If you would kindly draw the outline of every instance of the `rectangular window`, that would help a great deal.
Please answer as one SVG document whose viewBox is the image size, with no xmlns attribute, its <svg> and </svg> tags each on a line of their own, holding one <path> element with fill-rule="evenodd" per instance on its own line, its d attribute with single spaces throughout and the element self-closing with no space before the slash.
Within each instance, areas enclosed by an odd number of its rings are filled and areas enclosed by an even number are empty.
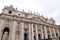
<svg viewBox="0 0 60 40">
<path fill-rule="evenodd" d="M 28 40 L 28 36 L 27 33 L 24 33 L 24 40 Z"/>
<path fill-rule="evenodd" d="M 41 36 L 42 35 L 38 34 L 38 40 L 41 40 Z"/>
</svg>

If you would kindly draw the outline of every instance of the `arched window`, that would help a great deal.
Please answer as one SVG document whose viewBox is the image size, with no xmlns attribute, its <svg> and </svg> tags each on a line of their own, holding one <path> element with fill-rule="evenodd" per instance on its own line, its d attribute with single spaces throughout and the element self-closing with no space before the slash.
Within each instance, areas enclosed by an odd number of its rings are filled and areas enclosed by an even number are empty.
<svg viewBox="0 0 60 40">
<path fill-rule="evenodd" d="M 9 28 L 7 27 L 6 26 L 3 30 L 3 31 L 2 35 L 1 40 L 8 40 L 9 36 Z"/>
</svg>

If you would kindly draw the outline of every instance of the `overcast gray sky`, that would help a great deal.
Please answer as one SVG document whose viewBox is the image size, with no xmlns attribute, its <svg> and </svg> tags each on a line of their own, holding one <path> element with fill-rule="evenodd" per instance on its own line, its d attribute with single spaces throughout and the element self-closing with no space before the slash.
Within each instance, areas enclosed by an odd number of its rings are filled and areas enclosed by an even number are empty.
<svg viewBox="0 0 60 40">
<path fill-rule="evenodd" d="M 60 0 L 0 0 L 0 11 L 1 13 L 2 9 L 5 5 L 8 6 L 12 5 L 16 8 L 17 6 L 18 10 L 26 9 L 24 10 L 28 11 L 29 10 L 34 12 L 34 11 L 44 15 L 45 16 L 50 17 L 48 18 L 53 17 L 55 19 L 57 24 L 60 24 L 60 17 L 59 19 L 60 15 Z"/>
</svg>

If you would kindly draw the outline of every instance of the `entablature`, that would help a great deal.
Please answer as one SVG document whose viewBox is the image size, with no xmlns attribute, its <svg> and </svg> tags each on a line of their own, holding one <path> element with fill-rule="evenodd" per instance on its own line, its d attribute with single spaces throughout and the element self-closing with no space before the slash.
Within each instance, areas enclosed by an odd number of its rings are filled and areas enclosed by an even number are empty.
<svg viewBox="0 0 60 40">
<path fill-rule="evenodd" d="M 0 19 L 7 19 L 19 21 L 27 22 L 34 23 L 41 24 L 53 27 L 56 27 L 57 25 L 52 24 L 45 22 L 41 20 L 36 19 L 38 20 L 36 20 L 31 18 L 21 17 L 14 15 L 10 15 L 4 14 L 0 14 Z"/>
</svg>

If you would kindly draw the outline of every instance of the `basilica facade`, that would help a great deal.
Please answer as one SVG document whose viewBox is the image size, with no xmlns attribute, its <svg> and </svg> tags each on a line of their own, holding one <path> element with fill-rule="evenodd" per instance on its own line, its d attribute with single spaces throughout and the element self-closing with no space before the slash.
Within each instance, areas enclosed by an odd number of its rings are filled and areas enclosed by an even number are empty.
<svg viewBox="0 0 60 40">
<path fill-rule="evenodd" d="M 2 9 L 2 13 L 0 15 L 0 40 L 60 40 L 60 26 L 58 25 L 56 25 L 55 20 L 52 18 L 49 19 L 44 17 L 43 15 L 38 15 L 34 14 L 31 12 L 25 12 L 24 10 L 22 11 L 18 11 L 16 7 L 15 9 L 12 5 L 10 6 L 6 6 Z"/>
</svg>

